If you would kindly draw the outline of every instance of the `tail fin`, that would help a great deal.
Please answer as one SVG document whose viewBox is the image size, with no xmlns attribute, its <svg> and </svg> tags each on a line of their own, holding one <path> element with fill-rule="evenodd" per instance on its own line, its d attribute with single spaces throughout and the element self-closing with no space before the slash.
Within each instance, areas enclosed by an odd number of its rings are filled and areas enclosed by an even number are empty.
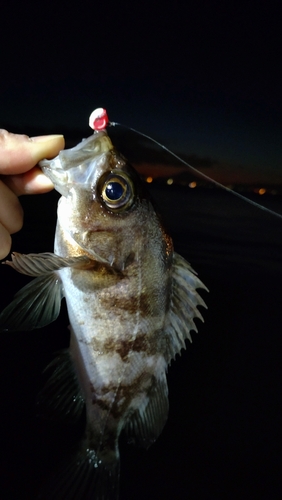
<svg viewBox="0 0 282 500">
<path fill-rule="evenodd" d="M 38 500 L 118 500 L 119 494 L 119 483 L 120 467 L 119 456 L 116 455 L 116 460 L 108 462 L 104 460 L 99 459 L 95 451 L 85 447 L 85 450 L 80 452 L 75 458 L 54 477 L 51 483 L 39 497 Z"/>
</svg>

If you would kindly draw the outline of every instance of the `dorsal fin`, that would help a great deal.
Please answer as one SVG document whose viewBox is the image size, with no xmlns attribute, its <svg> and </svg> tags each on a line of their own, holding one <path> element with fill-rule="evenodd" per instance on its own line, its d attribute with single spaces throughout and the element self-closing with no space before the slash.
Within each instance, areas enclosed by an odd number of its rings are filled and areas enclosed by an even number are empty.
<svg viewBox="0 0 282 500">
<path fill-rule="evenodd" d="M 192 341 L 190 332 L 193 330 L 197 332 L 197 328 L 194 322 L 195 317 L 204 321 L 202 316 L 198 309 L 199 306 L 207 307 L 205 303 L 196 290 L 202 288 L 208 291 L 205 286 L 196 275 L 192 268 L 186 260 L 176 253 L 173 256 L 172 279 L 172 292 L 170 308 L 165 323 L 165 332 L 168 339 L 167 354 L 166 358 L 168 363 L 185 347 L 185 339 Z"/>
</svg>

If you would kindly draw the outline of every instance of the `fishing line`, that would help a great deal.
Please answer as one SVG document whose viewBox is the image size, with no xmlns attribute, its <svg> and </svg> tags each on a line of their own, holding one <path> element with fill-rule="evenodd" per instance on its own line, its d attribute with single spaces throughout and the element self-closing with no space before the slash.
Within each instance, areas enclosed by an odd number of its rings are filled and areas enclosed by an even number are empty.
<svg viewBox="0 0 282 500">
<path fill-rule="evenodd" d="M 195 172 L 204 179 L 212 183 L 218 187 L 226 191 L 248 203 L 278 218 L 282 219 L 282 215 L 252 200 L 224 185 L 210 177 L 191 165 L 182 158 L 158 141 L 148 135 L 133 128 L 128 126 L 123 125 L 117 122 L 110 122 L 109 125 L 114 126 L 119 126 L 132 131 L 137 134 L 149 140 L 157 145 L 174 157 L 194 172 Z"/>
</svg>

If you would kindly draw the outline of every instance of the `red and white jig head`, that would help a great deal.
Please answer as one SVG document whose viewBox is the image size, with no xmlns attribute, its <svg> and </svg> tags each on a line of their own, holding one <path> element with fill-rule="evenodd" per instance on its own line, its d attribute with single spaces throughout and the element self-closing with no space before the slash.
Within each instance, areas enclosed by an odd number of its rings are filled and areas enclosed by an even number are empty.
<svg viewBox="0 0 282 500">
<path fill-rule="evenodd" d="M 109 123 L 109 121 L 107 113 L 105 109 L 103 108 L 96 108 L 91 114 L 89 118 L 89 126 L 95 131 L 100 131 L 105 129 Z"/>
</svg>

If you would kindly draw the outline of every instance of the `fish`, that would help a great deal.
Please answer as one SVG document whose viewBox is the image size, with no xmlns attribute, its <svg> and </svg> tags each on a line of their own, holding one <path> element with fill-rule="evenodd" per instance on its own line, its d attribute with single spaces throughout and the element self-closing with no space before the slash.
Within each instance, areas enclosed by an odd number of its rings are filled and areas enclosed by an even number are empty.
<svg viewBox="0 0 282 500">
<path fill-rule="evenodd" d="M 195 319 L 204 320 L 198 306 L 207 307 L 197 289 L 207 289 L 188 262 L 174 251 L 173 243 L 158 214 L 143 182 L 128 161 L 117 151 L 104 127 L 71 149 L 62 150 L 55 159 L 40 161 L 40 166 L 60 194 L 54 249 L 54 253 L 28 254 L 12 253 L 12 260 L 6 262 L 12 269 L 35 278 L 18 292 L 0 316 L 0 331 L 28 331 L 46 326 L 57 319 L 60 312 L 62 298 L 66 300 L 70 326 L 70 344 L 68 349 L 58 353 L 47 369 L 51 376 L 41 394 L 42 399 L 48 396 L 50 410 L 66 418 L 79 419 L 84 411 L 86 415 L 85 434 L 76 453 L 47 493 L 45 498 L 88 499 L 117 499 L 119 494 L 120 461 L 119 440 L 121 432 L 125 433 L 128 442 L 147 449 L 158 438 L 166 423 L 169 405 L 168 400 L 167 368 L 191 339 L 191 331 L 197 331 Z"/>
</svg>

